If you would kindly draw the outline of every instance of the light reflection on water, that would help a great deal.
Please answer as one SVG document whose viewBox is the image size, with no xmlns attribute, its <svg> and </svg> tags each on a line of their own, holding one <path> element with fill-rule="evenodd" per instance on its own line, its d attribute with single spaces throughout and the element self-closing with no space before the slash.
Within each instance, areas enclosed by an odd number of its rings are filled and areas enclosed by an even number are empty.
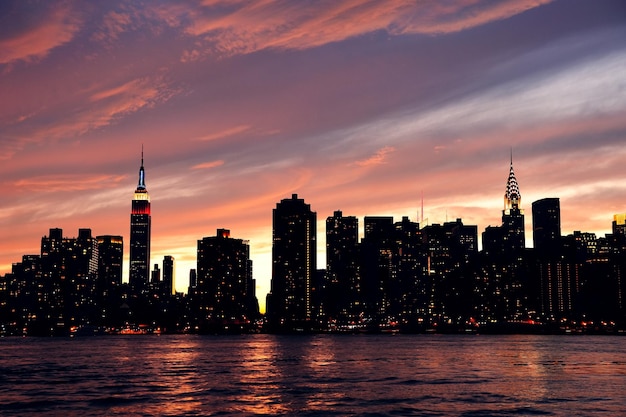
<svg viewBox="0 0 626 417">
<path fill-rule="evenodd" d="M 626 339 L 620 337 L 570 336 L 541 336 L 345 335 L 287 336 L 252 335 L 248 336 L 128 336 L 67 339 L 0 338 L 0 415 L 391 415 L 440 416 L 514 416 L 527 415 L 582 416 L 594 415 L 621 416 L 626 406 Z"/>
</svg>

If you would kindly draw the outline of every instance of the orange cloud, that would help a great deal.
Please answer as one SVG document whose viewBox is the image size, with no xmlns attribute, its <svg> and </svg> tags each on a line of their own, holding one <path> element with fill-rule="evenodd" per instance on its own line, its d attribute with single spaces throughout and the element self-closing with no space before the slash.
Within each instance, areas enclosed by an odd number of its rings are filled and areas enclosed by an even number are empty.
<svg viewBox="0 0 626 417">
<path fill-rule="evenodd" d="M 40 59 L 46 56 L 51 50 L 72 40 L 80 28 L 82 23 L 71 10 L 69 6 L 65 4 L 57 8 L 50 8 L 46 16 L 35 26 L 27 29 L 1 40 L 0 41 L 0 64 L 6 64 L 21 60 L 29 61 L 35 59 Z"/>
<path fill-rule="evenodd" d="M 356 165 L 362 167 L 376 166 L 387 163 L 387 155 L 395 151 L 394 147 L 388 146 L 378 150 L 374 155 L 364 160 L 361 160 L 354 163 Z"/>
<path fill-rule="evenodd" d="M 239 134 L 250 130 L 252 126 L 246 125 L 240 125 L 230 128 L 229 128 L 216 132 L 200 137 L 199 137 L 194 140 L 201 141 L 211 141 L 221 139 Z"/>
<path fill-rule="evenodd" d="M 191 169 L 209 169 L 214 168 L 220 166 L 224 164 L 224 160 L 218 160 L 214 161 L 197 164 L 191 167 Z"/>
</svg>

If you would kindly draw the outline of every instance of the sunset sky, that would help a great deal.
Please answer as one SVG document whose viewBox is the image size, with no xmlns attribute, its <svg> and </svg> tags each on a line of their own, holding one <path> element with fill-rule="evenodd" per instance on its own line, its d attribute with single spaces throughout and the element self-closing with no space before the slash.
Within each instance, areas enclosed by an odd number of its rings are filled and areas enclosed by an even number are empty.
<svg viewBox="0 0 626 417">
<path fill-rule="evenodd" d="M 25 254 L 39 254 L 41 238 L 53 227 L 63 228 L 65 237 L 77 236 L 79 228 L 91 228 L 94 234 L 124 235 L 125 247 L 124 274 L 127 281 L 131 198 L 137 183 L 142 143 L 145 151 L 146 184 L 152 200 L 152 262 L 161 264 L 165 254 L 176 258 L 176 289 L 187 291 L 189 268 L 195 268 L 197 239 L 215 235 L 217 227 L 231 229 L 231 237 L 249 239 L 259 301 L 263 307 L 271 276 L 272 208 L 295 192 L 318 213 L 318 268 L 325 268 L 325 219 L 336 210 L 358 217 L 361 227 L 365 215 L 407 216 L 419 222 L 423 195 L 424 225 L 462 218 L 465 224 L 478 225 L 479 234 L 488 226 L 500 225 L 511 149 L 526 216 L 527 242 L 532 242 L 531 202 L 544 197 L 560 197 L 563 235 L 576 230 L 608 234 L 614 214 L 626 212 L 626 4 L 623 0 L 267 1 L 12 1 L 0 2 L 0 275 Z"/>
</svg>

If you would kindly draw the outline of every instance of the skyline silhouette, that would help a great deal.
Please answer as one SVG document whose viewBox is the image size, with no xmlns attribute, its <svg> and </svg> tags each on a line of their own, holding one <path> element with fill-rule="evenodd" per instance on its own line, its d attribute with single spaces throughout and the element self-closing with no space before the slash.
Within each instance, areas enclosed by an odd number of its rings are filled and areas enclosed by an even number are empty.
<svg viewBox="0 0 626 417">
<path fill-rule="evenodd" d="M 269 289 L 271 274 L 271 206 L 296 192 L 318 213 L 317 230 L 323 230 L 325 217 L 338 210 L 361 219 L 373 215 L 407 216 L 423 225 L 460 219 L 481 229 L 499 224 L 509 151 L 513 147 L 517 178 L 524 196 L 527 243 L 530 247 L 529 203 L 547 197 L 560 197 L 563 235 L 580 230 L 603 235 L 610 232 L 612 215 L 624 212 L 626 118 L 626 7 L 622 1 L 521 1 L 454 3 L 443 9 L 435 3 L 370 2 L 334 2 L 290 7 L 284 2 L 237 4 L 222 8 L 211 2 L 140 5 L 124 1 L 93 3 L 4 1 L 0 18 L 0 185 L 0 275 L 8 272 L 24 253 L 38 253 L 38 240 L 51 226 L 70 231 L 89 226 L 95 234 L 124 236 L 124 281 L 128 281 L 129 243 L 128 211 L 135 186 L 140 146 L 145 143 L 145 165 L 152 204 L 151 258 L 159 262 L 166 254 L 175 257 L 178 291 L 186 290 L 189 269 L 195 267 L 195 241 L 221 227 L 249 241 L 260 303 Z M 318 268 L 325 264 L 324 235 L 318 232 Z"/>
</svg>

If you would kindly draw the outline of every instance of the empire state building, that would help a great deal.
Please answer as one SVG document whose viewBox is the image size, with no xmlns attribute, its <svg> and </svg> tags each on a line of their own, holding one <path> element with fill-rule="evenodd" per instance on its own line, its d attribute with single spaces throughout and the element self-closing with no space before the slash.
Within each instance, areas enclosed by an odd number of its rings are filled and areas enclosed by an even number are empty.
<svg viewBox="0 0 626 417">
<path fill-rule="evenodd" d="M 143 164 L 143 147 L 142 149 L 141 166 L 139 172 L 139 178 L 132 202 L 132 208 L 130 222 L 130 259 L 129 282 L 131 289 L 136 293 L 140 293 L 147 288 L 149 280 L 150 250 L 151 225 L 150 206 L 150 199 L 145 184 L 145 172 Z"/>
</svg>

